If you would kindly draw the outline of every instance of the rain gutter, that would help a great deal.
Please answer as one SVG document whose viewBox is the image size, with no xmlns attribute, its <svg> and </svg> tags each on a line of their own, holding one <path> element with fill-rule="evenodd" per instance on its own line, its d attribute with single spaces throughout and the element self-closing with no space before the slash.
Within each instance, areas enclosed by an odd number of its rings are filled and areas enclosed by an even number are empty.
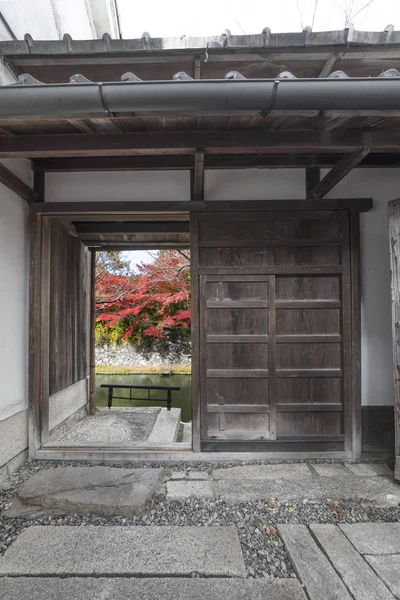
<svg viewBox="0 0 400 600">
<path fill-rule="evenodd" d="M 66 117 L 83 118 L 95 115 L 115 116 L 120 115 L 132 116 L 136 113 L 181 115 L 197 113 L 212 114 L 242 112 L 267 115 L 273 110 L 284 111 L 302 111 L 341 110 L 359 111 L 366 110 L 400 110 L 400 77 L 382 78 L 310 79 L 238 79 L 174 81 L 130 81 L 99 83 L 92 82 L 53 84 L 17 84 L 0 87 L 0 118 L 27 117 Z"/>
</svg>

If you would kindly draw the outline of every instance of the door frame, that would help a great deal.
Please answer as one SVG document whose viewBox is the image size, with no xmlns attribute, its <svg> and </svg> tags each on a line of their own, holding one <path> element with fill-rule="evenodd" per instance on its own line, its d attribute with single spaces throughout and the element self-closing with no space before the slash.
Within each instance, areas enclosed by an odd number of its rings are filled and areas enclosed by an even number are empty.
<svg viewBox="0 0 400 600">
<path fill-rule="evenodd" d="M 29 288 L 29 450 L 30 458 L 57 459 L 109 459 L 168 460 L 174 459 L 185 460 L 220 460 L 236 458 L 241 460 L 267 457 L 286 458 L 339 457 L 356 460 L 361 457 L 361 362 L 360 358 L 361 340 L 360 307 L 360 244 L 359 213 L 372 209 L 372 199 L 347 199 L 309 201 L 299 200 L 286 201 L 208 202 L 104 202 L 100 204 L 72 202 L 68 203 L 38 203 L 30 205 L 30 220 L 31 242 Z M 346 440 L 346 452 L 315 451 L 300 444 L 294 452 L 292 447 L 281 447 L 282 452 L 268 452 L 262 451 L 230 453 L 200 454 L 200 377 L 199 366 L 200 352 L 199 335 L 201 328 L 199 312 L 198 261 L 197 253 L 198 247 L 197 216 L 199 212 L 248 211 L 278 211 L 278 203 L 280 211 L 308 210 L 312 211 L 339 210 L 348 211 L 350 224 L 351 295 L 351 366 L 352 375 L 350 413 L 351 423 L 351 439 Z M 193 422 L 193 452 L 171 452 L 164 449 L 154 450 L 135 448 L 115 448 L 81 447 L 61 449 L 46 447 L 46 419 L 48 423 L 48 392 L 43 384 L 48 368 L 44 349 L 47 345 L 48 325 L 45 307 L 48 297 L 49 246 L 46 242 L 46 231 L 51 220 L 105 220 L 120 219 L 125 216 L 132 219 L 137 213 L 150 212 L 156 221 L 159 213 L 190 213 L 191 281 L 192 307 L 192 400 Z"/>
</svg>

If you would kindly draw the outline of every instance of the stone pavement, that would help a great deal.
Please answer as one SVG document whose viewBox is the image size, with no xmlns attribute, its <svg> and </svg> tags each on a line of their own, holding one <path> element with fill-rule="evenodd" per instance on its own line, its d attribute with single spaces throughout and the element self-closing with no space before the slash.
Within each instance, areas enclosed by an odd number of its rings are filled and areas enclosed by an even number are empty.
<svg viewBox="0 0 400 600">
<path fill-rule="evenodd" d="M 214 469 L 210 475 L 203 471 L 188 471 L 175 472 L 166 483 L 167 499 L 180 500 L 193 496 L 200 498 L 219 498 L 230 504 L 272 498 L 284 502 L 293 502 L 307 500 L 313 502 L 324 501 L 342 501 L 351 500 L 383 507 L 396 506 L 400 504 L 400 487 L 393 479 L 393 473 L 386 464 L 380 463 L 344 464 L 316 464 L 293 463 L 283 464 L 247 465 Z"/>
<path fill-rule="evenodd" d="M 45 600 L 79 598 L 97 598 L 117 600 L 132 598 L 169 600 L 229 598 L 233 600 L 306 600 L 300 582 L 292 579 L 278 581 L 256 580 L 245 580 L 246 570 L 236 529 L 232 527 L 63 527 L 52 527 L 32 526 L 21 534 L 0 560 L 0 600 Z"/>
<path fill-rule="evenodd" d="M 300 580 L 304 586 L 310 600 L 392 600 L 400 598 L 400 523 L 361 523 L 344 525 L 318 524 L 308 526 L 302 525 L 279 525 L 278 529 Z"/>
</svg>

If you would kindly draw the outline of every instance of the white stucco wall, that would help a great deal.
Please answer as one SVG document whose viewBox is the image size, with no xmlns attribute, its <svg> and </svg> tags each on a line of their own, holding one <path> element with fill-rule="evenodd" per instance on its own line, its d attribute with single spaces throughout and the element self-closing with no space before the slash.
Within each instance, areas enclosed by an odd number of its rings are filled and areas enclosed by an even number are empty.
<svg viewBox="0 0 400 600">
<path fill-rule="evenodd" d="M 0 280 L 1 284 L 0 303 L 0 378 L 1 382 L 0 405 L 0 480 L 3 476 L 3 465 L 13 463 L 16 469 L 20 460 L 25 458 L 28 438 L 27 425 L 28 379 L 28 289 L 29 245 L 28 222 L 26 203 L 0 183 Z M 29 162 L 21 160 L 1 161 L 28 183 L 30 179 Z"/>
<path fill-rule="evenodd" d="M 190 179 L 189 171 L 138 171 L 134 172 L 102 172 L 46 173 L 46 202 L 76 202 L 91 201 L 95 202 L 108 201 L 153 201 L 170 200 L 183 201 L 189 199 Z"/>
</svg>

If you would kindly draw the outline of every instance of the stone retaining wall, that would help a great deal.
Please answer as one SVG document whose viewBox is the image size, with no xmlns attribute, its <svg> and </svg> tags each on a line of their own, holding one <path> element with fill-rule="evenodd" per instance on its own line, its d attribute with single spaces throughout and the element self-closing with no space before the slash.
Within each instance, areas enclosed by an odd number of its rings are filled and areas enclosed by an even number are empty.
<svg viewBox="0 0 400 600">
<path fill-rule="evenodd" d="M 190 350 L 187 345 L 177 344 L 169 344 L 168 347 L 162 346 L 156 346 L 152 349 L 138 347 L 131 344 L 122 344 L 116 345 L 111 344 L 107 345 L 96 345 L 96 365 L 105 366 L 158 366 L 179 364 L 180 365 L 190 365 Z"/>
</svg>

